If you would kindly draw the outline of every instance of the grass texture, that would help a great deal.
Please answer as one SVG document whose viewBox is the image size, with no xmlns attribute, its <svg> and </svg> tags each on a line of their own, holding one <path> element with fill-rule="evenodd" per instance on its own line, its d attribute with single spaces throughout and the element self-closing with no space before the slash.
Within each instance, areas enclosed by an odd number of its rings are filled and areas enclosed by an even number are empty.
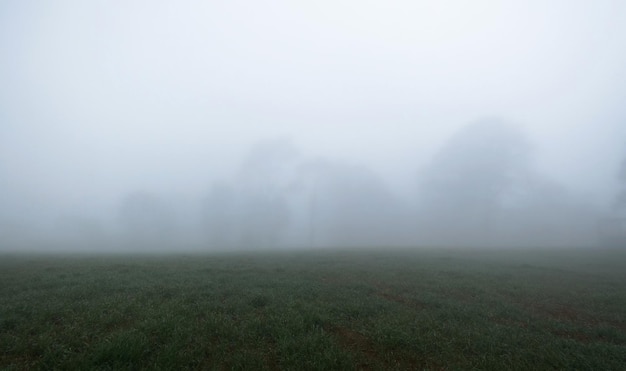
<svg viewBox="0 0 626 371">
<path fill-rule="evenodd" d="M 360 249 L 153 255 L 0 255 L 0 368 L 9 370 L 56 369 L 131 370 L 187 369 L 246 370 L 391 370 L 395 369 L 428 370 L 626 370 L 626 250 L 591 250 L 399 249 Z"/>
</svg>

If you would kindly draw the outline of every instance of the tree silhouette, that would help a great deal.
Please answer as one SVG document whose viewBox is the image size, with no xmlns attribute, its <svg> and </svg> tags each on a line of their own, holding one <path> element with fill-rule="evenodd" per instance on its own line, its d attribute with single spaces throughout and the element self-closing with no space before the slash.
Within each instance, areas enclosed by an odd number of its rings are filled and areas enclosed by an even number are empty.
<svg viewBox="0 0 626 371">
<path fill-rule="evenodd" d="M 622 162 L 618 174 L 618 180 L 620 188 L 616 197 L 615 200 L 614 206 L 616 210 L 622 210 L 626 209 L 626 157 Z"/>
<path fill-rule="evenodd" d="M 506 197 L 528 173 L 529 145 L 524 135 L 513 126 L 495 118 L 476 122 L 465 127 L 451 138 L 434 157 L 430 165 L 422 175 L 419 198 L 424 222 L 441 233 L 448 234 L 453 231 L 461 238 L 473 239 L 480 243 L 488 241 L 494 215 Z"/>
<path fill-rule="evenodd" d="M 125 233 L 131 242 L 139 244 L 159 244 L 170 241 L 174 237 L 173 234 L 175 227 L 173 211 L 165 202 L 155 195 L 144 191 L 136 191 L 128 194 L 122 199 L 119 207 L 118 218 Z"/>
<path fill-rule="evenodd" d="M 215 184 L 210 191 L 204 207 L 204 218 L 210 242 L 215 246 L 222 247 L 234 246 L 247 247 L 273 246 L 279 243 L 289 223 L 290 213 L 286 197 L 286 192 L 292 180 L 297 157 L 297 152 L 290 141 L 281 139 L 258 142 L 248 153 L 232 185 L 221 183 Z"/>
</svg>

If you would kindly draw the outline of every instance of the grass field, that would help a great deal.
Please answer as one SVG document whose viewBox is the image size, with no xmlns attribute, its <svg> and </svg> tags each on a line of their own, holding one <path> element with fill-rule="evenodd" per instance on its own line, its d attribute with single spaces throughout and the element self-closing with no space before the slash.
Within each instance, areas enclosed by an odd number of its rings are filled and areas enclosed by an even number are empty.
<svg viewBox="0 0 626 371">
<path fill-rule="evenodd" d="M 626 370 L 626 250 L 564 250 L 372 249 L 171 255 L 2 255 L 0 265 L 0 368 L 9 369 L 326 369 L 536 370 L 545 369 Z"/>
</svg>

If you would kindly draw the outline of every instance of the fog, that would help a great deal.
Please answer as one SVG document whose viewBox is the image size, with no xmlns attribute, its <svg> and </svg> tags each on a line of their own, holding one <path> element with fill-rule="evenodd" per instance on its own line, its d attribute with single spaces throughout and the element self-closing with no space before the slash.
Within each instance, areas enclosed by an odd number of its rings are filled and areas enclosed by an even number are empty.
<svg viewBox="0 0 626 371">
<path fill-rule="evenodd" d="M 626 212 L 626 3 L 619 1 L 533 1 L 495 3 L 491 1 L 318 1 L 307 4 L 284 1 L 8 1 L 0 6 L 0 250 L 156 251 L 377 246 L 424 246 L 555 247 L 599 245 L 606 234 L 626 233 L 623 218 Z"/>
</svg>

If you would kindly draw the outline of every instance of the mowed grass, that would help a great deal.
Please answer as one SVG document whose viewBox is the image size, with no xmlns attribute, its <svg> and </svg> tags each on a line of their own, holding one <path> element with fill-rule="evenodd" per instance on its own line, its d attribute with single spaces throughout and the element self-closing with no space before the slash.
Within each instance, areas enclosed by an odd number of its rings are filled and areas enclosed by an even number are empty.
<svg viewBox="0 0 626 371">
<path fill-rule="evenodd" d="M 626 370 L 626 250 L 382 249 L 288 252 L 260 252 L 182 255 L 2 255 L 0 265 L 0 369 L 269 369 L 328 370 L 332 369 L 531 370 L 551 369 Z"/>
</svg>

